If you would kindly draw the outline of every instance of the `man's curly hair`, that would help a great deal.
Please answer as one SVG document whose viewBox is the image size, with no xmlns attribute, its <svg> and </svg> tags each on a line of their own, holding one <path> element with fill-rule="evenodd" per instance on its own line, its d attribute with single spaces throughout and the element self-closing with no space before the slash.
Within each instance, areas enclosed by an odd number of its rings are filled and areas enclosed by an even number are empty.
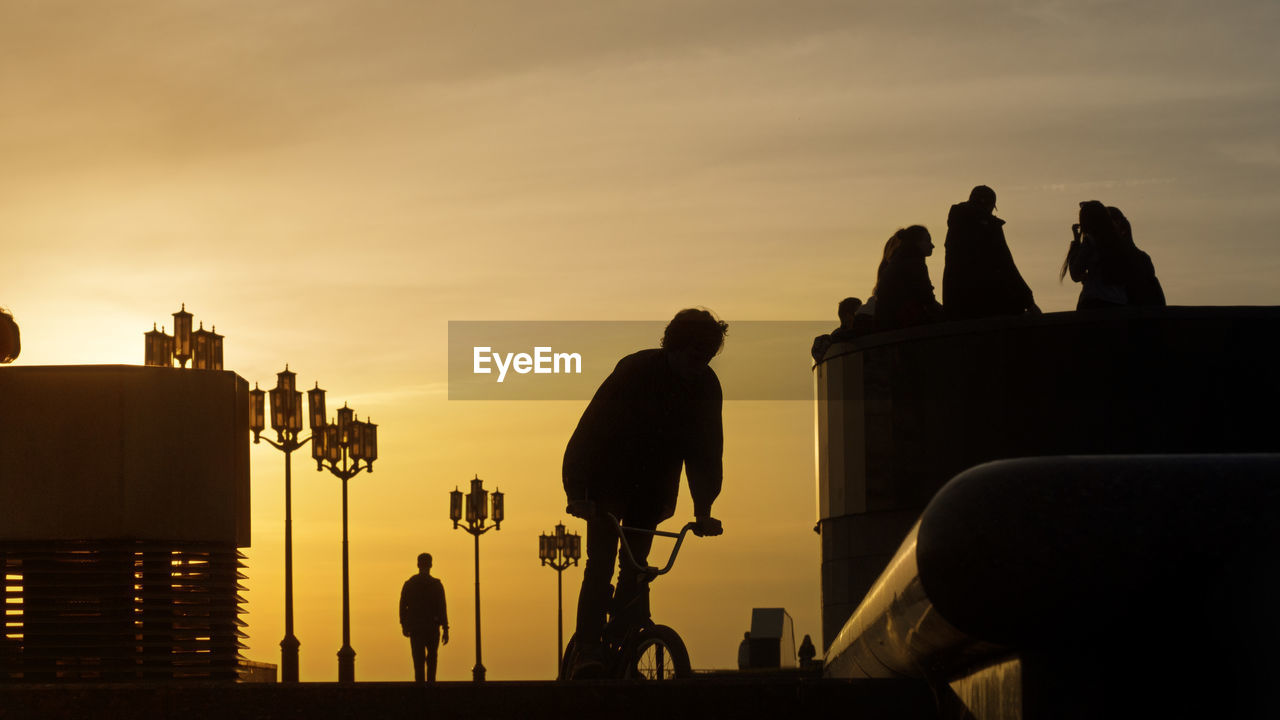
<svg viewBox="0 0 1280 720">
<path fill-rule="evenodd" d="M 727 323 L 720 320 L 706 308 L 688 308 L 679 311 L 665 328 L 661 346 L 666 349 L 672 350 L 695 349 L 708 361 L 721 351 L 727 331 Z"/>
</svg>

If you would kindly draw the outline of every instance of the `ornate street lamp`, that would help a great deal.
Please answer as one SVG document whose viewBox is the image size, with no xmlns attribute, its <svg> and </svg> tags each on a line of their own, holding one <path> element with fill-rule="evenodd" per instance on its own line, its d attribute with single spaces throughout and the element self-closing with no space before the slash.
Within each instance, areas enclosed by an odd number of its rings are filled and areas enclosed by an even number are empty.
<svg viewBox="0 0 1280 720">
<path fill-rule="evenodd" d="M 504 494 L 496 490 L 492 494 L 491 502 L 492 514 L 492 525 L 484 524 L 489 517 L 490 500 L 488 491 L 483 489 L 482 481 L 477 475 L 471 482 L 471 488 L 465 499 L 465 517 L 466 527 L 461 527 L 475 538 L 475 619 L 476 639 L 475 643 L 476 661 L 473 671 L 473 681 L 480 682 L 485 680 L 485 669 L 482 663 L 481 640 L 480 584 L 479 557 L 479 536 L 491 529 L 498 530 L 505 516 Z M 464 498 L 462 492 L 456 488 L 450 494 L 450 517 L 456 530 L 464 517 Z"/>
<path fill-rule="evenodd" d="M 345 405 L 337 411 L 337 421 L 325 425 L 323 434 L 314 431 L 313 457 L 317 462 L 317 471 L 327 469 L 342 481 L 342 604 L 343 644 L 338 653 L 339 682 L 353 682 L 355 652 L 350 643 L 349 563 L 348 540 L 348 506 L 347 481 L 363 470 L 372 471 L 372 464 L 377 458 L 376 425 L 358 420 L 353 410 Z M 323 418 L 324 408 L 320 404 L 318 414 Z M 317 412 L 314 404 L 312 410 L 313 418 Z"/>
<path fill-rule="evenodd" d="M 539 556 L 542 565 L 552 567 L 557 573 L 557 604 L 558 608 L 557 621 L 558 630 L 557 641 L 557 676 L 563 663 L 563 617 L 562 572 L 571 564 L 577 567 L 581 554 L 581 539 L 578 533 L 567 533 L 563 523 L 559 523 L 552 534 L 539 534 Z"/>
<path fill-rule="evenodd" d="M 222 336 L 216 333 L 216 327 L 210 331 L 204 330 L 201 322 L 199 329 L 192 333 L 193 363 L 193 369 L 223 370 L 222 343 Z"/>
<path fill-rule="evenodd" d="M 213 326 L 210 336 L 210 345 L 209 349 L 210 355 L 210 369 L 217 370 L 223 370 L 223 336 L 216 333 L 216 326 Z"/>
<path fill-rule="evenodd" d="M 174 356 L 181 366 L 185 369 L 187 361 L 192 357 L 192 348 L 191 344 L 192 338 L 192 314 L 185 310 L 184 302 L 179 312 L 173 313 L 174 323 Z"/>
<path fill-rule="evenodd" d="M 173 361 L 173 337 L 165 333 L 163 327 L 158 330 L 153 322 L 153 330 L 145 333 L 145 366 L 172 367 Z"/>
<path fill-rule="evenodd" d="M 278 374 L 277 386 L 270 391 L 270 422 L 277 435 L 277 441 L 267 438 L 266 442 L 285 453 L 285 636 L 280 643 L 281 651 L 281 677 L 283 682 L 299 682 L 298 655 L 300 643 L 294 635 L 293 623 L 291 488 L 291 453 L 309 441 L 322 437 L 325 431 L 324 416 L 324 391 L 317 386 L 308 392 L 309 415 L 311 435 L 306 438 L 298 439 L 302 429 L 301 392 L 295 390 L 296 374 L 290 371 L 287 364 L 285 370 Z M 250 428 L 254 434 L 254 443 L 260 443 L 266 420 L 266 392 L 260 389 L 256 386 L 249 394 Z M 221 359 L 216 363 L 221 367 Z"/>
<path fill-rule="evenodd" d="M 192 365 L 193 369 L 209 369 L 210 357 L 210 331 L 204 330 L 202 321 L 198 330 L 192 332 Z"/>
<path fill-rule="evenodd" d="M 223 370 L 223 337 L 214 330 L 205 331 L 202 322 L 198 330 L 191 331 L 192 314 L 186 311 L 184 303 L 180 312 L 173 313 L 174 323 L 174 335 L 165 334 L 163 326 L 158 331 L 153 322 L 153 330 L 145 333 L 145 366 L 172 367 L 175 361 L 184 369 L 188 360 L 192 360 L 193 369 Z"/>
</svg>

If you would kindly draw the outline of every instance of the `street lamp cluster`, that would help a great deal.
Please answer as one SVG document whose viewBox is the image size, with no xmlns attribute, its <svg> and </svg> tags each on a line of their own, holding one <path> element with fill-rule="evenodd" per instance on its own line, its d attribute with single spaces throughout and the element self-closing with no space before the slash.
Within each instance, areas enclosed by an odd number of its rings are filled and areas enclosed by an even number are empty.
<svg viewBox="0 0 1280 720">
<path fill-rule="evenodd" d="M 325 391 L 317 385 L 307 392 L 308 426 L 312 434 L 303 438 L 302 393 L 296 387 L 296 374 L 286 369 L 277 374 L 277 385 L 267 393 L 256 385 L 249 393 L 249 426 L 256 444 L 264 441 L 285 453 L 285 636 L 281 642 L 281 677 L 283 682 L 297 682 L 299 642 L 294 634 L 291 497 L 291 454 L 308 442 L 312 442 L 312 457 L 317 463 L 317 471 L 328 470 L 342 481 L 343 646 L 338 652 L 340 681 L 354 681 L 354 651 L 350 644 L 349 572 L 347 481 L 362 471 L 372 472 L 372 465 L 378 456 L 377 425 L 368 420 L 360 421 L 353 410 L 345 405 L 336 412 L 336 420 L 327 420 L 325 405 Z M 175 360 L 184 369 L 190 360 L 194 369 L 223 370 L 223 336 L 203 328 L 192 331 L 193 316 L 183 306 L 173 314 L 173 336 L 156 327 L 145 333 L 145 365 L 159 367 L 173 367 Z M 503 519 L 501 493 L 494 493 L 493 501 L 495 525 Z M 269 417 L 276 439 L 262 438 Z M 484 509 L 479 522 L 483 525 Z"/>
<path fill-rule="evenodd" d="M 354 682 L 354 651 L 350 644 L 348 521 L 347 481 L 362 471 L 372 472 L 372 464 L 378 458 L 377 424 L 359 420 L 354 410 L 344 404 L 333 421 L 326 418 L 325 391 L 317 385 L 306 392 L 308 436 L 303 438 L 302 392 L 296 388 L 296 374 L 287 368 L 277 375 L 277 386 L 266 392 L 256 385 L 249 393 L 250 428 L 256 445 L 264 440 L 285 454 L 285 636 L 281 642 L 281 681 L 299 682 L 298 660 L 300 643 L 294 634 L 291 501 L 291 454 L 310 441 L 318 472 L 327 469 L 342 481 L 343 646 L 338 652 L 340 682 Z M 173 314 L 173 336 L 158 328 L 145 333 L 145 365 L 184 368 L 190 360 L 194 369 L 223 370 L 223 337 L 212 330 L 192 329 L 193 316 L 183 306 Z M 498 530 L 505 516 L 504 494 L 497 490 L 490 494 L 476 475 L 466 496 L 456 488 L 450 494 L 450 517 L 456 530 L 460 527 L 475 537 L 475 598 L 476 660 L 472 679 L 483 682 L 486 672 L 481 660 L 479 536 L 491 529 Z M 581 556 L 581 537 L 576 533 L 568 533 L 561 522 L 552 533 L 539 535 L 540 562 L 557 570 L 558 610 L 557 669 L 561 663 L 563 648 L 563 618 L 562 571 L 571 565 L 576 566 Z M 262 438 L 269 420 L 277 439 Z"/>
<path fill-rule="evenodd" d="M 354 651 L 350 644 L 348 521 L 347 481 L 362 471 L 370 472 L 378 455 L 377 424 L 359 420 L 354 410 L 344 404 L 333 421 L 326 418 L 325 391 L 317 385 L 306 392 L 308 436 L 303 438 L 302 392 L 296 388 L 296 374 L 287 368 L 277 375 L 277 386 L 266 392 L 256 385 L 249 393 L 250 428 L 256 445 L 264 440 L 285 454 L 285 636 L 281 642 L 281 681 L 299 682 L 298 660 L 300 643 L 294 634 L 291 500 L 292 496 L 291 454 L 310 441 L 318 472 L 327 469 L 342 481 L 343 646 L 338 653 L 340 682 L 354 682 Z M 173 314 L 173 336 L 158 328 L 145 333 L 145 365 L 159 367 L 186 367 L 190 360 L 194 369 L 223 370 L 223 336 L 203 328 L 192 331 L 193 316 L 183 307 Z M 476 657 L 473 680 L 485 680 L 481 649 L 479 536 L 492 529 L 498 530 L 505 517 L 504 494 L 496 489 L 492 494 L 483 488 L 483 481 L 476 475 L 466 496 L 456 488 L 450 494 L 450 517 L 456 530 L 460 527 L 475 537 L 475 601 Z M 567 533 L 564 524 L 558 524 L 552 534 L 539 535 L 540 562 L 557 570 L 558 608 L 557 668 L 562 661 L 563 619 L 562 570 L 577 564 L 581 556 L 581 537 L 576 533 Z M 277 439 L 261 437 L 269 422 Z"/>
<path fill-rule="evenodd" d="M 483 481 L 476 476 L 471 482 L 470 490 L 465 497 L 465 520 L 468 526 L 464 530 L 477 536 L 491 529 L 500 529 L 501 522 L 505 519 L 504 494 L 496 489 L 492 494 L 492 526 L 485 527 L 485 522 L 489 517 L 489 492 L 483 488 Z M 456 530 L 464 516 L 464 497 L 462 492 L 456 488 L 450 494 L 450 516 Z"/>
<path fill-rule="evenodd" d="M 557 625 L 558 629 L 557 642 L 557 673 L 563 662 L 563 609 L 562 572 L 571 564 L 576 566 L 581 556 L 581 539 L 579 533 L 567 533 L 563 523 L 558 523 L 552 534 L 539 534 L 539 557 L 542 565 L 552 567 L 557 573 L 557 591 L 558 604 Z"/>
<path fill-rule="evenodd" d="M 286 444 L 294 445 L 289 452 L 306 443 L 310 438 L 297 440 L 302 429 L 301 391 L 296 390 L 296 373 L 289 371 L 287 364 L 285 370 L 277 374 L 277 386 L 269 391 L 271 427 L 277 434 L 277 442 L 268 441 L 271 445 Z M 265 428 L 268 391 L 261 390 L 255 382 L 255 388 L 249 392 L 250 428 L 254 435 L 254 442 L 258 443 Z M 323 429 L 325 425 L 325 391 L 317 385 L 308 392 L 308 416 L 309 426 L 314 435 L 317 428 Z"/>
<path fill-rule="evenodd" d="M 205 331 L 202 322 L 197 330 L 192 330 L 192 314 L 186 311 L 184 303 L 180 311 L 173 313 L 174 335 L 168 335 L 163 328 L 157 330 L 153 322 L 153 330 L 145 332 L 145 366 L 172 367 L 175 361 L 184 369 L 190 360 L 194 369 L 223 370 L 223 336 L 216 334 L 216 325 L 213 330 Z"/>
<path fill-rule="evenodd" d="M 360 471 L 359 462 L 365 461 L 364 469 L 372 473 L 372 462 L 377 459 L 377 425 L 368 421 L 358 421 L 353 410 L 346 406 L 338 410 L 336 422 L 323 424 L 323 400 L 321 400 L 320 415 L 323 432 L 317 432 L 313 426 L 313 441 L 312 456 L 317 462 L 317 471 L 327 468 L 339 477 L 350 468 L 354 468 L 352 476 Z"/>
<path fill-rule="evenodd" d="M 477 475 L 471 482 L 470 492 L 465 496 L 465 515 L 466 527 L 461 527 L 475 538 L 475 596 L 476 662 L 473 668 L 473 681 L 480 682 L 485 680 L 485 669 L 482 663 L 481 643 L 479 545 L 479 536 L 491 529 L 498 530 L 505 516 L 504 494 L 496 489 L 491 496 L 482 486 L 482 481 Z M 464 517 L 464 494 L 456 488 L 450 494 L 450 517 L 456 530 Z M 492 509 L 492 524 L 486 525 L 486 521 L 489 517 L 490 500 Z"/>
<path fill-rule="evenodd" d="M 541 534 L 539 538 L 539 556 L 543 566 L 550 564 L 552 568 L 561 571 L 569 566 L 570 562 L 576 566 L 581 556 L 581 539 L 579 533 L 567 533 L 564 525 L 559 523 L 552 534 Z"/>
<path fill-rule="evenodd" d="M 450 518 L 455 529 L 461 528 L 473 536 L 475 540 L 475 599 L 476 661 L 473 670 L 473 681 L 484 681 L 486 671 L 482 663 L 479 551 L 479 536 L 491 529 L 498 530 L 505 517 L 505 499 L 503 493 L 496 490 L 491 494 L 483 488 L 483 482 L 477 475 L 471 482 L 470 491 L 465 495 L 458 488 L 450 492 Z M 563 661 L 563 600 L 562 571 L 569 567 L 578 565 L 582 553 L 581 536 L 577 533 L 568 533 L 563 523 L 558 523 L 552 533 L 539 535 L 539 557 L 542 565 L 552 567 L 557 573 L 558 616 L 557 621 L 557 673 Z M 485 524 L 491 518 L 492 524 Z"/>
<path fill-rule="evenodd" d="M 342 481 L 342 630 L 343 644 L 338 652 L 339 682 L 353 682 L 355 678 L 354 661 L 356 653 L 350 644 L 350 612 L 348 526 L 348 481 L 363 470 L 372 473 L 372 464 L 377 458 L 377 424 L 359 421 L 353 410 L 345 405 L 337 411 L 337 421 L 325 424 L 322 428 L 313 429 L 313 457 L 317 462 L 317 471 L 327 469 Z"/>
<path fill-rule="evenodd" d="M 271 426 L 278 436 L 276 441 L 266 438 L 267 443 L 285 453 L 285 636 L 282 642 L 281 678 L 285 682 L 298 682 L 298 649 L 300 644 L 293 632 L 291 486 L 291 453 L 308 442 L 312 442 L 312 457 L 317 463 L 317 471 L 327 469 L 342 480 L 343 644 L 339 652 L 339 681 L 354 681 L 354 651 L 350 644 L 350 632 L 347 481 L 363 470 L 372 471 L 372 464 L 377 458 L 377 424 L 357 419 L 354 410 L 346 406 L 338 410 L 336 421 L 326 420 L 325 391 L 317 386 L 307 392 L 309 437 L 299 439 L 302 428 L 302 392 L 296 389 L 296 375 L 287 368 L 277 375 L 277 385 L 269 392 Z M 250 428 L 254 435 L 254 442 L 259 443 L 266 424 L 268 392 L 260 389 L 256 386 L 249 394 Z"/>
</svg>

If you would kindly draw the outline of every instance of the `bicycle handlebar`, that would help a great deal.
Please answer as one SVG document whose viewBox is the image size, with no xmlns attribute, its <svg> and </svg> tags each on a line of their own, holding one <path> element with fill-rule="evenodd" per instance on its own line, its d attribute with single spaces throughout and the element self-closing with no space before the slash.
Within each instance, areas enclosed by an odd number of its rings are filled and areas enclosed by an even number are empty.
<svg viewBox="0 0 1280 720">
<path fill-rule="evenodd" d="M 678 533 L 622 526 L 619 520 L 611 513 L 604 513 L 610 520 L 619 536 L 628 563 L 631 568 L 652 578 L 669 572 L 672 567 L 685 536 L 696 527 L 696 523 L 691 521 L 685 524 Z M 625 531 L 637 532 L 676 539 L 675 543 L 667 563 L 660 569 L 654 566 L 642 566 L 636 561 L 626 536 Z M 620 558 L 624 555 L 620 553 Z"/>
</svg>

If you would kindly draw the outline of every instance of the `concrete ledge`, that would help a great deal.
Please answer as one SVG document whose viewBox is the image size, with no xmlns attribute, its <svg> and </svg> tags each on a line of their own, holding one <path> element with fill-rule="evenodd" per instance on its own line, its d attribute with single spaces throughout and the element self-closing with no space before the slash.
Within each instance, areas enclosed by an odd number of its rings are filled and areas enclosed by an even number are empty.
<svg viewBox="0 0 1280 720">
<path fill-rule="evenodd" d="M 949 479 L 980 463 L 1009 458 L 1074 455 L 1280 452 L 1280 378 L 1274 364 L 1280 353 L 1280 307 L 1139 307 L 1046 315 L 951 322 L 868 336 L 855 343 L 834 345 L 815 371 L 818 497 L 823 541 L 823 642 L 828 648 L 846 619 L 842 612 L 871 588 L 864 560 L 902 542 L 910 522 L 879 522 L 871 518 L 915 518 Z"/>
<path fill-rule="evenodd" d="M 451 720 L 506 718 L 561 720 L 567 718 L 654 719 L 760 717 L 866 717 L 881 720 L 936 718 L 933 698 L 924 683 L 907 680 L 845 680 L 730 678 L 720 676 L 655 684 L 615 681 L 567 683 L 539 682 L 439 683 L 431 686 L 408 683 L 304 683 L 296 685 L 66 685 L 0 686 L 0 718 L 7 720 L 92 717 L 100 720 L 180 717 L 186 720 L 222 720 L 233 717 L 262 719 L 291 718 L 447 718 Z"/>
</svg>

